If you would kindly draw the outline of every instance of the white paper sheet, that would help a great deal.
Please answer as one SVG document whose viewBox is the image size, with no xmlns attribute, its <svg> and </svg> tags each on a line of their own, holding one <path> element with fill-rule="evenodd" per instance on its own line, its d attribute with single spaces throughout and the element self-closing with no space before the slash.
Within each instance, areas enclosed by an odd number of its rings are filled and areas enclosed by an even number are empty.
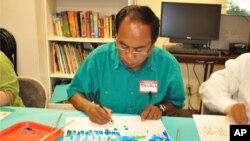
<svg viewBox="0 0 250 141">
<path fill-rule="evenodd" d="M 232 119 L 231 120 L 228 116 L 218 115 L 193 115 L 194 120 L 199 134 L 200 138 L 201 141 L 229 141 L 229 137 L 230 131 L 229 133 L 230 128 L 230 124 L 235 124 Z"/>
<path fill-rule="evenodd" d="M 91 122 L 88 117 L 70 117 L 66 119 L 66 123 L 71 122 L 69 121 L 73 120 L 73 122 L 67 126 L 65 128 L 64 140 L 70 141 L 87 140 L 91 141 L 98 140 L 102 141 L 117 140 L 127 140 L 131 139 L 140 141 L 145 141 L 151 139 L 158 139 L 162 141 L 171 141 L 171 140 L 161 120 L 149 120 L 141 121 L 141 118 L 138 116 L 113 116 L 113 123 L 109 123 L 104 125 L 101 125 Z"/>
</svg>

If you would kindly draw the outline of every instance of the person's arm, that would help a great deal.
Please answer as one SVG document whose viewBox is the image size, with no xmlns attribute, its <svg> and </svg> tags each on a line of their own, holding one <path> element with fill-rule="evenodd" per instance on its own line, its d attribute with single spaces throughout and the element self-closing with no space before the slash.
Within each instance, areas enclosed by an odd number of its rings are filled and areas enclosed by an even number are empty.
<svg viewBox="0 0 250 141">
<path fill-rule="evenodd" d="M 246 108 L 244 104 L 250 104 L 246 103 L 242 104 L 244 98 L 248 98 L 249 91 L 248 90 L 249 85 L 249 81 L 248 77 L 250 68 L 248 64 L 250 59 L 250 54 L 246 53 L 241 55 L 235 59 L 228 60 L 225 64 L 225 68 L 213 73 L 208 80 L 201 85 L 199 89 L 199 93 L 203 101 L 206 106 L 210 110 L 214 112 L 220 112 L 224 114 L 231 116 L 236 122 L 241 123 L 245 123 L 249 121 L 249 117 L 247 117 Z"/>
<path fill-rule="evenodd" d="M 99 104 L 95 104 L 89 101 L 83 94 L 77 93 L 78 94 L 74 94 L 69 100 L 76 109 L 84 112 L 88 114 L 91 121 L 100 124 L 105 124 L 111 121 L 111 119 L 112 111 L 106 107 L 105 110 L 98 105 Z"/>
<path fill-rule="evenodd" d="M 12 93 L 8 91 L 0 91 L 0 106 L 5 105 L 10 106 L 8 105 L 12 105 L 12 102 L 14 97 Z"/>
<path fill-rule="evenodd" d="M 18 80 L 16 74 L 14 70 L 14 67 L 12 63 L 3 52 L 0 51 L 0 89 L 0 105 L 17 106 L 24 106 L 22 100 L 19 95 L 19 85 Z"/>
</svg>

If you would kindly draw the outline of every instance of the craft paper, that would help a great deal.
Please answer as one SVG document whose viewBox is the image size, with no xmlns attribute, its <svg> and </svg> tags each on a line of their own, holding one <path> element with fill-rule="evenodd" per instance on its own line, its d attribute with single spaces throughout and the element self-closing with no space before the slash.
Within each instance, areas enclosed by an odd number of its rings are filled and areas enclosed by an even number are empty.
<svg viewBox="0 0 250 141">
<path fill-rule="evenodd" d="M 91 122 L 88 117 L 68 117 L 66 120 L 67 123 L 73 120 L 73 122 L 65 128 L 64 140 L 69 141 L 79 141 L 83 140 L 94 141 L 145 141 L 149 140 L 154 141 L 160 140 L 158 141 L 171 141 L 170 137 L 163 125 L 161 120 L 149 120 L 141 121 L 141 118 L 138 116 L 113 116 L 112 119 L 113 119 L 113 123 L 109 123 L 104 125 L 101 125 Z"/>
<path fill-rule="evenodd" d="M 193 115 L 194 120 L 199 134 L 200 138 L 201 141 L 229 141 L 229 137 L 230 131 L 229 133 L 230 125 L 231 124 L 235 124 L 232 119 L 227 116 L 219 115 Z"/>
</svg>

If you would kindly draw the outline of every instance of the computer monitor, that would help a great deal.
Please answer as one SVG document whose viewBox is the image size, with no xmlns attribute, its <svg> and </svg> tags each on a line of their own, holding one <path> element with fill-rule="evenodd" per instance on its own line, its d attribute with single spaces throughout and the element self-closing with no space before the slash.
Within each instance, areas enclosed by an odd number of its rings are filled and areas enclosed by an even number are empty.
<svg viewBox="0 0 250 141">
<path fill-rule="evenodd" d="M 221 9 L 221 4 L 210 4 L 186 3 L 166 2 L 162 2 L 161 9 L 161 20 L 160 37 L 169 37 L 171 42 L 177 43 L 181 43 L 185 46 L 198 47 L 210 47 L 210 40 L 215 40 L 219 38 L 220 21 Z"/>
</svg>

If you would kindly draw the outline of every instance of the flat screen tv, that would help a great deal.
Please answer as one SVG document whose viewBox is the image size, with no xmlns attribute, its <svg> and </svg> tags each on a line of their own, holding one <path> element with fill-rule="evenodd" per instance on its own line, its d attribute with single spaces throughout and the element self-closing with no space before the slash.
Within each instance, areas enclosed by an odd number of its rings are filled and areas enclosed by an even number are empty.
<svg viewBox="0 0 250 141">
<path fill-rule="evenodd" d="M 219 38 L 220 21 L 221 11 L 221 4 L 210 4 L 186 3 L 166 2 L 162 2 L 161 9 L 161 18 L 160 37 L 166 37 L 170 38 L 170 42 L 181 43 L 185 46 L 200 47 L 210 47 L 210 40 L 215 40 Z"/>
</svg>

